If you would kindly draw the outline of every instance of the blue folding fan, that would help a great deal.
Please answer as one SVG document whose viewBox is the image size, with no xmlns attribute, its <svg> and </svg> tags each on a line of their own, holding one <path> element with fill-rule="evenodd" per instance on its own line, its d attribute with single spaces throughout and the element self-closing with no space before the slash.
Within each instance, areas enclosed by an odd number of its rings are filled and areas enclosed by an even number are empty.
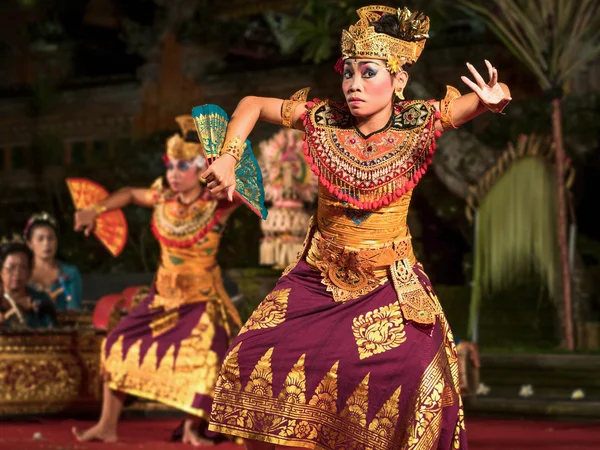
<svg viewBox="0 0 600 450">
<path fill-rule="evenodd" d="M 243 154 L 235 169 L 236 181 L 235 194 L 261 218 L 266 220 L 267 210 L 264 203 L 265 198 L 262 174 L 252 150 L 250 141 L 246 140 Z M 220 156 L 220 151 L 225 139 L 229 118 L 226 112 L 217 105 L 212 104 L 198 106 L 193 108 L 192 113 L 197 131 L 209 165 Z"/>
</svg>

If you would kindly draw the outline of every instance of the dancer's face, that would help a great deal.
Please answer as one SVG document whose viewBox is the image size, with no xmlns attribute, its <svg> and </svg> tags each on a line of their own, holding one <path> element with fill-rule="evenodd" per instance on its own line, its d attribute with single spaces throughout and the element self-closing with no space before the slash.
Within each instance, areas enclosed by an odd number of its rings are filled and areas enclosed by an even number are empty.
<svg viewBox="0 0 600 450">
<path fill-rule="evenodd" d="M 31 232 L 28 244 L 36 258 L 43 260 L 50 260 L 55 257 L 57 249 L 57 238 L 55 230 L 50 225 L 36 225 Z"/>
<path fill-rule="evenodd" d="M 169 158 L 166 167 L 166 174 L 167 180 L 172 190 L 176 192 L 185 192 L 195 188 L 200 184 L 198 176 L 198 167 L 195 165 L 193 160 L 178 160 Z"/>
<path fill-rule="evenodd" d="M 395 89 L 404 87 L 408 79 L 407 73 L 402 70 L 393 76 L 386 68 L 386 61 L 377 59 L 365 59 L 349 58 L 344 62 L 342 88 L 351 113 L 357 117 L 366 118 L 391 107 L 393 101 Z"/>
<path fill-rule="evenodd" d="M 30 271 L 29 260 L 26 254 L 20 251 L 18 252 L 12 253 L 7 256 L 1 268 L 1 279 L 4 290 L 9 293 L 20 293 L 25 291 L 28 280 L 30 276 Z"/>
</svg>

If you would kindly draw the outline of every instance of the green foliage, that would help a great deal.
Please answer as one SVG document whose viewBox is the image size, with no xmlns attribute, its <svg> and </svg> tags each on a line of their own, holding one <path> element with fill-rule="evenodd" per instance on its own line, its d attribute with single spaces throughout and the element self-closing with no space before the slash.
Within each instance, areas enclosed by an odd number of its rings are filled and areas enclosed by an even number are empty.
<svg viewBox="0 0 600 450">
<path fill-rule="evenodd" d="M 540 292 L 538 278 L 524 280 L 518 284 L 489 296 L 481 306 L 479 329 L 479 344 L 481 351 L 486 353 L 511 352 L 555 352 L 557 342 L 556 311 L 546 292 Z M 455 337 L 463 340 L 468 338 L 469 286 L 461 286 L 438 284 L 435 289 Z"/>
<path fill-rule="evenodd" d="M 303 49 L 302 61 L 309 61 L 317 64 L 332 58 L 334 50 L 339 42 L 341 29 L 345 26 L 356 21 L 355 12 L 360 2 L 355 1 L 349 2 L 329 3 L 317 0 L 308 0 L 298 18 L 289 22 L 286 32 L 292 35 L 293 42 L 289 50 L 293 52 Z"/>
<path fill-rule="evenodd" d="M 514 141 L 522 134 L 550 135 L 552 130 L 550 118 L 551 110 L 551 104 L 541 96 L 537 98 L 514 99 L 505 111 L 506 115 L 491 115 L 485 118 L 487 127 L 478 134 L 479 139 L 491 147 L 502 148 L 507 141 Z M 567 95 L 563 100 L 563 127 L 564 135 L 567 145 L 576 144 L 582 148 L 590 148 L 597 139 L 597 131 L 595 127 L 590 127 L 589 123 L 598 123 L 600 119 L 600 94 L 592 92 L 584 95 Z"/>
<path fill-rule="evenodd" d="M 490 295 L 481 306 L 479 329 L 479 343 L 482 352 L 497 351 L 501 349 L 519 349 L 532 348 L 549 351 L 556 348 L 559 343 L 557 339 L 559 332 L 556 319 L 557 315 L 556 309 L 547 292 L 540 289 L 538 276 L 527 277 L 523 275 L 520 282 L 515 284 L 508 288 Z"/>
<path fill-rule="evenodd" d="M 471 333 L 473 329 L 473 318 L 478 314 L 482 298 L 501 291 L 537 276 L 540 277 L 551 298 L 556 298 L 559 285 L 559 262 L 556 241 L 556 191 L 554 177 L 545 159 L 541 157 L 528 156 L 519 160 L 506 170 L 499 180 L 494 184 L 479 206 L 476 228 L 475 260 L 471 307 L 471 323 L 469 328 Z"/>
<path fill-rule="evenodd" d="M 503 42 L 506 46 L 536 77 L 544 90 L 558 90 L 552 95 L 561 96 L 562 90 L 573 75 L 595 57 L 600 51 L 600 4 L 595 0 L 570 1 L 566 0 L 496 0 L 483 4 L 466 0 L 459 0 L 460 4 L 467 10 L 485 17 L 489 27 Z"/>
<path fill-rule="evenodd" d="M 305 4 L 298 17 L 291 20 L 278 37 L 282 51 L 291 54 L 302 50 L 302 61 L 317 64 L 337 57 L 339 53 L 339 46 L 342 29 L 346 28 L 358 20 L 356 10 L 361 7 L 373 4 L 373 1 L 363 0 L 333 1 L 312 0 L 306 0 Z M 430 17 L 432 23 L 436 24 L 429 34 L 433 36 L 453 19 L 451 15 L 455 9 L 449 7 L 449 3 L 442 0 L 412 0 L 401 4 L 391 1 L 381 1 L 376 3 L 395 7 L 406 6 L 412 10 L 422 11 Z M 291 40 L 291 45 L 286 44 Z"/>
</svg>

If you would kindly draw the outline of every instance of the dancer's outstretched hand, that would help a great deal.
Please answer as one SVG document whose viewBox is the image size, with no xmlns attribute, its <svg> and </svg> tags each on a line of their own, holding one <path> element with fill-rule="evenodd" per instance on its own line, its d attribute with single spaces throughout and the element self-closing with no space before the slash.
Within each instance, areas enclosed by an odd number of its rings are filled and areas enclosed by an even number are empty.
<svg viewBox="0 0 600 450">
<path fill-rule="evenodd" d="M 498 74 L 497 70 L 489 61 L 485 60 L 485 63 L 488 69 L 489 78 L 489 82 L 485 82 L 477 70 L 469 63 L 466 64 L 468 69 L 474 77 L 475 82 L 471 81 L 467 76 L 461 76 L 462 81 L 478 95 L 481 101 L 490 111 L 498 113 L 504 109 L 512 99 L 508 93 L 498 81 Z"/>
<path fill-rule="evenodd" d="M 236 161 L 234 157 L 229 154 L 225 153 L 213 162 L 209 168 L 200 176 L 207 181 L 207 186 L 211 193 L 216 196 L 225 190 L 228 200 L 233 202 L 233 194 L 235 190 L 235 169 Z"/>
<path fill-rule="evenodd" d="M 74 231 L 84 231 L 85 236 L 89 236 L 94 229 L 96 224 L 97 213 L 93 208 L 76 211 L 75 216 L 75 222 Z"/>
</svg>

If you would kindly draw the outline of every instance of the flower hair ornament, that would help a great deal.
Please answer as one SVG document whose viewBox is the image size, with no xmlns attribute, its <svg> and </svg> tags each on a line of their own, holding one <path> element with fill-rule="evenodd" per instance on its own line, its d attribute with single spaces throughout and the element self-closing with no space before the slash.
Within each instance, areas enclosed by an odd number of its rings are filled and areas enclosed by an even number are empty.
<svg viewBox="0 0 600 450">
<path fill-rule="evenodd" d="M 357 9 L 357 13 L 360 18 L 357 23 L 342 31 L 341 45 L 342 61 L 348 58 L 373 58 L 386 60 L 387 69 L 393 74 L 399 72 L 404 64 L 414 64 L 420 56 L 427 40 L 430 23 L 430 19 L 421 12 L 412 12 L 405 7 L 399 8 L 373 5 Z M 385 14 L 395 15 L 398 19 L 400 28 L 399 39 L 384 33 L 378 33 L 372 24 L 378 21 Z M 335 69 L 341 68 L 341 61 L 337 62 Z"/>
<path fill-rule="evenodd" d="M 23 234 L 26 239 L 27 239 L 31 230 L 34 225 L 39 224 L 47 224 L 55 230 L 57 229 L 57 223 L 56 219 L 46 212 L 42 210 L 42 212 L 34 214 L 29 218 L 26 224 Z"/>
</svg>

